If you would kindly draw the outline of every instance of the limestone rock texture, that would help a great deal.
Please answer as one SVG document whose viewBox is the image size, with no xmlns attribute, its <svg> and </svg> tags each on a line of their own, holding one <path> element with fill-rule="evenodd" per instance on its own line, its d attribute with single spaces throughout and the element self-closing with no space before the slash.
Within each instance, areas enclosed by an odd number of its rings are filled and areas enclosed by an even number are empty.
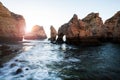
<svg viewBox="0 0 120 80">
<path fill-rule="evenodd" d="M 100 16 L 99 18 L 99 13 L 91 13 L 89 14 L 84 18 L 81 20 L 85 23 L 84 27 L 85 25 L 84 29 L 86 32 L 86 36 L 89 37 L 99 37 L 103 36 L 103 31 L 104 33 L 103 26 L 103 22 L 101 18 Z"/>
<path fill-rule="evenodd" d="M 93 42 L 98 42 L 97 39 L 103 36 L 103 31 L 104 33 L 103 28 L 103 22 L 101 18 L 100 16 L 99 18 L 99 13 L 91 13 L 89 14 L 84 18 L 82 20 L 77 18 L 79 17 L 75 14 L 73 16 L 68 23 L 66 23 L 59 28 L 58 33 L 58 37 L 57 42 L 63 42 L 63 36 L 66 36 L 66 42 L 69 43 L 74 43 L 74 44 L 76 43 L 77 44 L 81 42 L 90 42 L 88 41 Z"/>
<path fill-rule="evenodd" d="M 42 40 L 47 38 L 47 36 L 45 32 L 43 27 L 38 25 L 34 25 L 36 26 L 33 26 L 32 31 L 26 34 L 25 34 L 24 38 L 27 39 L 32 40 L 39 39 L 37 40 Z"/>
<path fill-rule="evenodd" d="M 57 42 L 63 42 L 63 36 L 66 36 L 66 43 L 75 44 L 87 43 L 88 44 L 92 43 L 93 44 L 98 44 L 102 42 L 118 42 L 116 43 L 120 42 L 120 11 L 117 12 L 117 13 L 110 18 L 105 21 L 105 23 L 103 23 L 102 19 L 99 15 L 99 13 L 93 13 L 93 12 L 89 14 L 84 18 L 82 19 L 78 19 L 77 15 L 75 13 L 68 23 L 63 24 L 59 29 L 58 32 L 58 37 Z"/>
<path fill-rule="evenodd" d="M 26 25 L 24 17 L 22 15 L 16 14 L 10 11 L 0 2 L 0 41 L 17 41 L 22 40 L 23 36 L 25 33 L 25 27 Z"/>
<path fill-rule="evenodd" d="M 52 42 L 56 41 L 57 33 L 56 29 L 52 26 L 50 28 L 50 38 L 51 42 Z"/>
<path fill-rule="evenodd" d="M 110 18 L 105 21 L 104 26 L 105 34 L 105 38 L 106 38 L 112 41 L 114 41 L 118 42 L 116 41 L 120 42 L 120 11 L 117 12 L 117 13 Z"/>
</svg>

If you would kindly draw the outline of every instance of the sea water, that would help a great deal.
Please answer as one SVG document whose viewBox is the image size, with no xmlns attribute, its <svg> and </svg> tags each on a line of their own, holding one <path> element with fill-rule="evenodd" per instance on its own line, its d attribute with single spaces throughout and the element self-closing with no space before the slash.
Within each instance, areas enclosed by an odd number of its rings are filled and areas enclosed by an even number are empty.
<svg viewBox="0 0 120 80">
<path fill-rule="evenodd" d="M 9 61 L 4 64 L 2 68 L 0 68 L 0 80 L 120 80 L 120 46 L 119 44 L 105 43 L 99 46 L 76 46 L 64 44 L 53 44 L 48 41 L 39 41 L 36 40 L 32 41 L 26 41 L 21 44 L 26 45 L 28 45 L 23 47 L 23 51 L 19 54 L 17 55 Z M 16 74 L 14 73 L 18 70 L 16 69 L 20 69 L 22 70 L 20 73 Z M 10 66 L 11 64 L 15 64 L 15 66 Z"/>
</svg>

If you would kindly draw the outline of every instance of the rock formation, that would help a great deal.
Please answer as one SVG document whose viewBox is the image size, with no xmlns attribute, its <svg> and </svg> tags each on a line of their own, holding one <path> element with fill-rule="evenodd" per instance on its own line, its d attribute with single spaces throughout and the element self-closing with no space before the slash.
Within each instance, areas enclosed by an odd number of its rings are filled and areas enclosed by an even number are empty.
<svg viewBox="0 0 120 80">
<path fill-rule="evenodd" d="M 99 13 L 91 13 L 89 14 L 84 18 L 82 20 L 85 24 L 85 29 L 83 30 L 86 30 L 86 36 L 89 37 L 101 37 L 103 34 L 102 35 L 103 31 L 103 22 L 101 18 L 100 16 L 99 18 Z M 88 32 L 88 33 L 87 34 L 87 32 Z"/>
<path fill-rule="evenodd" d="M 25 34 L 24 38 L 27 39 L 33 40 L 36 39 L 46 39 L 47 37 L 45 32 L 42 26 L 36 25 L 31 29 L 33 30 L 29 33 Z"/>
<path fill-rule="evenodd" d="M 51 33 L 50 34 L 50 38 L 51 42 L 57 41 L 56 40 L 57 32 L 53 26 L 51 26 L 50 29 Z"/>
<path fill-rule="evenodd" d="M 77 38 L 79 34 L 79 22 L 78 18 L 76 14 L 74 14 L 73 18 L 67 23 L 66 23 L 59 28 L 58 33 L 58 37 L 57 42 L 61 42 L 59 43 L 63 42 L 63 36 L 67 36 L 66 37 L 67 43 L 69 38 L 69 41 L 70 39 L 74 39 L 74 41 L 76 37 Z M 70 42 L 71 42 L 72 41 L 70 41 Z"/>
<path fill-rule="evenodd" d="M 23 16 L 16 14 L 10 11 L 5 7 L 4 7 L 2 3 L 0 1 L 0 41 L 15 41 L 22 40 L 23 36 L 25 32 L 24 30 L 25 26 L 25 21 L 23 17 Z"/>
<path fill-rule="evenodd" d="M 120 42 L 120 11 L 118 11 L 114 16 L 109 19 L 106 20 L 104 24 L 105 36 L 105 38 L 108 38 L 106 39 L 112 41 L 116 42 Z"/>
<path fill-rule="evenodd" d="M 82 20 L 78 19 L 77 15 L 75 13 L 72 19 L 67 23 L 66 23 L 59 28 L 58 33 L 58 37 L 57 42 L 63 42 L 63 37 L 65 34 L 66 38 L 66 42 L 72 44 L 72 43 L 75 44 L 87 43 L 90 44 L 90 43 L 95 44 L 107 41 L 108 42 L 120 42 L 120 11 L 118 11 L 114 16 L 107 20 L 106 20 L 104 24 L 103 23 L 102 19 L 101 18 L 100 16 L 99 18 L 99 13 L 91 13 L 89 14 L 84 18 Z"/>
<path fill-rule="evenodd" d="M 78 19 L 77 15 L 75 13 L 72 19 L 67 23 L 61 26 L 58 31 L 58 37 L 57 42 L 63 42 L 63 39 L 62 39 L 65 34 L 66 38 L 66 42 L 68 43 L 72 43 L 76 44 L 75 43 L 77 44 L 84 41 L 88 40 L 89 37 L 89 42 L 91 37 L 91 40 L 95 39 L 94 42 L 98 40 L 96 39 L 102 36 L 102 31 L 103 23 L 101 19 L 102 18 L 100 18 L 98 13 L 90 13 L 92 14 L 88 14 L 88 16 L 87 16 L 83 19 L 82 20 Z"/>
</svg>

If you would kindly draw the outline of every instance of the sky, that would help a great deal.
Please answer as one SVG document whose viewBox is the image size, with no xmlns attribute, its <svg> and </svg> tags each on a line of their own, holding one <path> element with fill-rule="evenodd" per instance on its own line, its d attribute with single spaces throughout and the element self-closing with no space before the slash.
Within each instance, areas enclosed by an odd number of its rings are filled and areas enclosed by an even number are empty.
<svg viewBox="0 0 120 80">
<path fill-rule="evenodd" d="M 104 21 L 109 18 L 113 16 L 117 11 L 120 11 L 120 0 L 0 0 L 3 4 L 5 6 L 11 11 L 15 13 L 23 15 L 26 21 L 26 25 L 27 31 L 31 29 L 34 25 L 38 25 L 43 26 L 48 36 L 49 36 L 50 32 L 50 26 L 52 25 L 57 29 L 62 25 L 65 23 L 66 23 L 72 18 L 73 14 L 77 14 L 79 18 L 80 19 L 84 18 L 88 14 L 92 12 L 99 13 L 100 17 L 102 17 L 103 22 Z"/>
</svg>

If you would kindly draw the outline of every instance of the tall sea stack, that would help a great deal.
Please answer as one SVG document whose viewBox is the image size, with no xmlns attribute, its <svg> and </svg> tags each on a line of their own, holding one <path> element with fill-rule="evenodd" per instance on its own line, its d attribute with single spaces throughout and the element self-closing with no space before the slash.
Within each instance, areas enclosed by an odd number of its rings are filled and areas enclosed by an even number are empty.
<svg viewBox="0 0 120 80">
<path fill-rule="evenodd" d="M 57 32 L 53 26 L 51 26 L 50 29 L 50 38 L 51 42 L 55 42 L 56 40 Z"/>
</svg>

